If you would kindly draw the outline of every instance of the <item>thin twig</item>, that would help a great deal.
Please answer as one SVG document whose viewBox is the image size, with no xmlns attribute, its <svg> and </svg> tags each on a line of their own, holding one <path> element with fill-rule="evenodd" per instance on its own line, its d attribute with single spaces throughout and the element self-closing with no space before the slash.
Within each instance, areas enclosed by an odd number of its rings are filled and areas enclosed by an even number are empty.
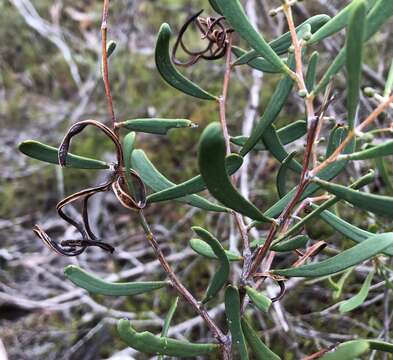
<svg viewBox="0 0 393 360">
<path fill-rule="evenodd" d="M 101 28 L 102 44 L 102 60 L 103 78 L 108 105 L 108 107 L 114 132 L 118 135 L 118 130 L 115 125 L 116 119 L 113 105 L 113 101 L 111 92 L 108 67 L 107 48 L 107 31 L 108 27 L 109 5 L 109 0 L 104 0 L 102 20 Z"/>
<path fill-rule="evenodd" d="M 393 103 L 393 93 L 389 98 L 378 106 L 357 128 L 349 132 L 347 136 L 340 145 L 336 149 L 331 156 L 330 156 L 324 161 L 310 172 L 310 176 L 315 176 L 323 169 L 330 164 L 336 161 L 341 153 L 357 134 L 362 133 L 363 130 L 375 121 L 378 117 L 382 113 L 389 108 L 390 104 Z"/>
</svg>

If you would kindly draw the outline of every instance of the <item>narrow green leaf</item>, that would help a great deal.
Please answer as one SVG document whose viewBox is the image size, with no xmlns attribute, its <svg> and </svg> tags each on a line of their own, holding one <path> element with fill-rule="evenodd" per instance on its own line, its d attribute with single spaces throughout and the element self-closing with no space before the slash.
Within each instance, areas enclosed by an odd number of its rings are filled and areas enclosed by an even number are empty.
<svg viewBox="0 0 393 360">
<path fill-rule="evenodd" d="M 352 129 L 355 127 L 355 121 L 357 110 L 359 103 L 363 54 L 363 41 L 366 24 L 366 4 L 365 0 L 356 0 L 349 19 L 348 30 L 346 42 L 347 53 L 346 60 L 346 65 L 348 77 L 348 89 L 347 102 L 348 120 L 349 128 Z"/>
<path fill-rule="evenodd" d="M 290 165 L 292 160 L 296 154 L 296 152 L 293 152 L 287 156 L 282 163 L 279 169 L 276 180 L 277 190 L 280 198 L 284 197 L 287 193 L 288 192 L 287 187 L 288 173 L 290 169 Z"/>
<path fill-rule="evenodd" d="M 49 163 L 58 165 L 58 149 L 54 147 L 32 140 L 28 140 L 23 142 L 18 145 L 18 149 L 24 154 L 34 159 Z M 69 167 L 83 169 L 109 169 L 109 164 L 99 160 L 83 157 L 69 153 L 67 156 L 67 162 L 66 166 Z"/>
<path fill-rule="evenodd" d="M 118 122 L 118 127 L 123 127 L 129 130 L 139 132 L 149 133 L 153 134 L 166 135 L 170 129 L 189 128 L 194 128 L 198 126 L 189 120 L 183 119 L 161 119 L 153 118 L 151 119 L 139 119 L 129 120 L 119 123 Z"/>
<path fill-rule="evenodd" d="M 352 311 L 361 306 L 367 298 L 372 280 L 374 276 L 374 271 L 371 271 L 366 278 L 360 290 L 356 295 L 349 299 L 341 303 L 339 309 L 340 313 L 344 313 Z"/>
<path fill-rule="evenodd" d="M 307 90 L 311 93 L 313 91 L 316 79 L 318 61 L 319 57 L 319 54 L 316 50 L 311 56 L 309 62 L 305 81 Z"/>
<path fill-rule="evenodd" d="M 278 270 L 274 270 L 273 273 L 278 275 L 290 277 L 297 277 L 314 278 L 334 274 L 344 270 L 355 265 L 357 265 L 369 259 L 382 252 L 393 245 L 393 233 L 387 233 L 375 235 L 349 249 L 348 249 L 333 257 L 319 262 L 301 266 L 296 268 Z"/>
<path fill-rule="evenodd" d="M 356 1 L 352 1 L 349 5 L 344 8 L 334 16 L 331 20 L 327 22 L 317 31 L 316 31 L 308 42 L 308 45 L 313 45 L 330 36 L 338 32 L 347 26 L 350 16 L 353 10 L 356 5 Z M 375 4 L 376 0 L 367 0 L 367 8 L 369 9 Z"/>
<path fill-rule="evenodd" d="M 266 129 L 274 122 L 281 111 L 292 89 L 294 83 L 290 76 L 286 75 L 281 79 L 276 88 L 267 106 L 263 115 L 257 124 L 254 128 L 249 138 L 241 150 L 240 155 L 244 156 L 253 149 L 254 146 L 258 143 Z M 290 64 L 293 64 L 293 56 L 291 56 Z"/>
<path fill-rule="evenodd" d="M 176 185 L 168 180 L 168 179 L 157 170 L 147 157 L 143 150 L 137 149 L 132 152 L 132 163 L 133 167 L 138 173 L 142 179 L 144 183 L 148 186 L 154 191 L 160 191 L 165 189 L 170 188 Z M 227 209 L 219 205 L 214 204 L 207 200 L 197 195 L 191 195 L 175 199 L 177 201 L 188 204 L 195 207 L 203 209 L 208 211 L 223 212 L 227 212 Z"/>
<path fill-rule="evenodd" d="M 273 156 L 282 164 L 287 159 L 287 167 L 293 171 L 300 174 L 302 170 L 302 166 L 292 157 L 291 158 L 281 142 L 275 129 L 274 124 L 267 127 L 262 136 L 262 140 L 266 147 Z"/>
<path fill-rule="evenodd" d="M 320 179 L 329 180 L 333 179 L 345 169 L 348 161 L 343 160 L 341 161 L 337 161 L 329 165 L 318 173 L 317 175 Z M 275 204 L 264 213 L 265 216 L 270 217 L 275 217 L 279 215 L 285 208 L 292 199 L 295 193 L 296 189 L 294 188 L 287 194 Z M 335 146 L 338 146 L 346 137 L 348 130 L 346 127 L 337 127 L 332 133 L 330 138 L 329 143 L 333 144 L 331 150 L 335 149 Z M 313 183 L 306 187 L 300 200 L 298 201 L 302 201 L 306 198 L 309 197 L 319 189 L 319 185 Z M 343 153 L 349 153 L 353 152 L 354 142 L 352 142 L 344 149 Z"/>
<path fill-rule="evenodd" d="M 280 357 L 270 350 L 262 341 L 258 335 L 248 322 L 245 320 L 244 316 L 241 320 L 242 329 L 248 345 L 249 345 L 254 355 L 257 360 L 280 360 Z"/>
<path fill-rule="evenodd" d="M 393 2 L 390 0 L 378 0 L 369 13 L 368 12 L 366 23 L 367 23 L 364 41 L 368 41 L 391 16 L 393 16 Z M 313 92 L 316 94 L 323 90 L 329 83 L 335 74 L 339 72 L 345 64 L 346 58 L 346 48 L 343 48 L 340 52 L 335 58 L 333 62 L 324 74 L 323 78 L 320 81 L 316 87 Z"/>
<path fill-rule="evenodd" d="M 378 169 L 379 174 L 381 177 L 387 188 L 389 193 L 393 193 L 393 183 L 388 172 L 385 162 L 385 159 L 381 158 L 376 158 L 376 165 Z"/>
<path fill-rule="evenodd" d="M 232 286 L 227 286 L 225 294 L 225 310 L 229 329 L 232 336 L 232 342 L 234 347 L 238 349 L 239 354 L 241 360 L 248 360 L 249 358 L 246 343 L 241 324 L 240 307 L 240 300 L 239 293 L 237 288 Z"/>
<path fill-rule="evenodd" d="M 389 70 L 389 71 L 387 80 L 385 86 L 384 93 L 384 97 L 389 97 L 392 91 L 393 87 L 393 59 Z"/>
<path fill-rule="evenodd" d="M 216 1 L 217 0 L 209 0 L 209 2 L 214 11 L 215 11 L 219 14 L 222 15 L 222 13 Z"/>
<path fill-rule="evenodd" d="M 292 123 L 277 130 L 277 134 L 281 143 L 285 145 L 289 144 L 297 140 L 303 136 L 307 133 L 307 122 L 303 120 L 299 120 Z M 244 136 L 237 136 L 231 138 L 231 142 L 236 145 L 240 146 L 244 146 L 248 139 L 248 137 Z M 259 142 L 252 150 L 261 151 L 266 150 L 266 146 L 264 145 L 263 141 Z"/>
<path fill-rule="evenodd" d="M 303 28 L 310 24 L 311 27 L 311 33 L 313 34 L 316 32 L 329 21 L 330 21 L 331 17 L 325 14 L 319 14 L 314 16 L 313 16 L 308 19 L 298 26 L 296 28 L 297 33 L 299 34 Z M 281 55 L 287 52 L 289 48 L 292 44 L 292 41 L 290 31 L 281 36 L 277 39 L 269 43 L 269 44 L 277 54 Z"/>
<path fill-rule="evenodd" d="M 160 28 L 156 44 L 155 53 L 155 59 L 157 68 L 164 80 L 170 85 L 184 93 L 204 100 L 217 100 L 217 98 L 204 90 L 194 83 L 185 77 L 176 69 L 171 61 L 169 50 L 169 45 L 171 34 L 171 27 L 165 23 Z"/>
<path fill-rule="evenodd" d="M 161 334 L 161 337 L 167 337 L 170 325 L 172 321 L 175 311 L 176 311 L 179 298 L 180 297 L 176 297 L 169 310 L 166 316 Z M 165 358 L 165 356 L 163 355 L 159 355 L 158 360 L 164 360 Z"/>
<path fill-rule="evenodd" d="M 334 300 L 338 300 L 341 296 L 346 282 L 353 271 L 354 269 L 354 267 L 345 271 L 340 278 L 337 283 L 337 287 L 335 293 L 334 291 L 333 298 Z"/>
<path fill-rule="evenodd" d="M 218 258 L 215 254 L 211 246 L 204 241 L 199 239 L 191 239 L 190 241 L 190 245 L 193 250 L 198 254 L 204 257 L 211 259 L 218 260 Z M 236 254 L 230 251 L 226 250 L 225 249 L 225 253 L 229 261 L 239 261 L 243 260 L 242 256 Z"/>
<path fill-rule="evenodd" d="M 297 33 L 301 34 L 304 28 L 310 26 L 310 32 L 314 33 L 331 19 L 328 15 L 323 14 L 319 14 L 308 19 L 298 26 L 296 28 Z M 291 33 L 289 31 L 269 43 L 271 47 L 276 53 L 278 55 L 282 55 L 286 53 L 292 44 Z M 243 54 L 237 54 L 235 50 L 235 55 L 239 57 L 233 64 L 236 65 L 248 64 L 252 67 L 255 67 L 251 64 L 257 64 L 256 60 L 266 62 L 266 60 L 260 57 L 256 50 L 252 50 L 247 52 L 242 50 Z M 275 72 L 279 72 L 279 68 L 273 67 L 275 70 Z M 264 71 L 267 72 L 274 72 L 272 71 Z"/>
<path fill-rule="evenodd" d="M 144 282 L 116 283 L 106 282 L 78 267 L 73 265 L 69 265 L 64 270 L 65 276 L 75 284 L 91 293 L 113 296 L 127 296 L 141 294 L 153 291 L 169 285 L 168 281 Z"/>
<path fill-rule="evenodd" d="M 340 344 L 335 351 L 330 352 L 322 357 L 321 360 L 350 360 L 355 359 L 369 350 L 377 350 L 386 352 L 393 353 L 393 344 L 381 341 L 379 340 L 361 339 L 347 342 Z"/>
<path fill-rule="evenodd" d="M 367 193 L 354 190 L 347 187 L 336 184 L 331 183 L 319 179 L 315 179 L 319 186 L 325 190 L 335 195 L 342 200 L 344 200 L 354 205 L 359 208 L 381 215 L 389 217 L 393 217 L 393 197 L 384 196 Z"/>
<path fill-rule="evenodd" d="M 263 312 L 268 312 L 269 309 L 272 303 L 271 299 L 263 294 L 252 288 L 253 287 L 246 286 L 245 288 L 247 294 L 250 298 L 256 307 Z"/>
<path fill-rule="evenodd" d="M 182 183 L 158 192 L 153 193 L 147 197 L 147 201 L 151 203 L 156 202 L 165 201 L 179 198 L 188 195 L 197 193 L 202 191 L 206 189 L 206 186 L 201 175 L 195 177 Z M 234 174 L 241 166 L 243 162 L 243 159 L 237 155 L 230 155 L 225 159 L 226 165 L 226 169 L 229 175 Z"/>
<path fill-rule="evenodd" d="M 273 246 L 272 245 L 271 250 L 278 252 L 286 252 L 295 250 L 301 248 L 305 247 L 308 242 L 310 239 L 308 236 L 304 235 L 298 235 L 298 236 L 281 241 Z"/>
<path fill-rule="evenodd" d="M 175 312 L 177 308 L 179 297 L 176 297 L 169 310 L 165 319 L 163 327 L 161 334 L 162 337 L 166 337 L 168 333 L 169 329 L 171 323 Z"/>
<path fill-rule="evenodd" d="M 349 239 L 355 242 L 360 243 L 366 240 L 370 237 L 376 234 L 361 229 L 336 216 L 336 215 L 326 210 L 319 214 L 321 219 L 331 226 L 337 231 Z M 383 253 L 388 256 L 393 256 L 393 246 L 392 248 L 386 249 Z M 316 207 L 313 204 L 312 207 Z"/>
<path fill-rule="evenodd" d="M 247 52 L 239 47 L 235 46 L 232 46 L 232 52 L 239 58 L 232 65 L 237 66 L 247 64 L 252 68 L 265 73 L 281 73 L 281 69 L 274 65 L 273 65 L 267 60 L 258 56 L 258 53 L 254 50 Z"/>
<path fill-rule="evenodd" d="M 258 54 L 268 60 L 271 64 L 276 66 L 284 72 L 288 72 L 289 69 L 277 54 L 273 50 L 261 35 L 250 22 L 239 0 L 215 0 L 218 6 L 221 10 L 227 21 L 244 40 L 246 40 L 251 47 L 258 52 Z"/>
<path fill-rule="evenodd" d="M 341 200 L 335 196 L 330 199 L 326 201 L 322 204 L 318 206 L 314 204 L 309 204 L 314 210 L 310 213 L 305 216 L 285 233 L 277 242 L 299 232 L 304 226 L 307 223 L 319 215 L 325 210 L 333 206 Z M 350 187 L 354 189 L 358 189 L 374 181 L 375 177 L 375 171 L 371 170 L 368 173 L 361 177 L 355 182 Z M 366 238 L 370 236 L 369 234 Z"/>
<path fill-rule="evenodd" d="M 209 245 L 220 262 L 220 267 L 216 272 L 210 283 L 205 296 L 201 303 L 206 303 L 215 297 L 218 293 L 225 285 L 228 279 L 230 270 L 230 266 L 229 261 L 224 249 L 218 240 L 214 236 L 204 229 L 199 227 L 193 227 L 192 230 L 204 241 Z"/>
<path fill-rule="evenodd" d="M 244 215 L 256 220 L 263 221 L 270 221 L 250 202 L 243 197 L 232 184 L 231 180 L 226 171 L 225 163 L 226 147 L 220 124 L 217 122 L 213 122 L 205 129 L 201 136 L 199 147 L 198 159 L 200 172 L 209 192 L 224 205 Z"/>
<path fill-rule="evenodd" d="M 393 140 L 384 143 L 380 145 L 368 147 L 367 149 L 357 152 L 350 154 L 344 155 L 342 155 L 338 158 L 342 159 L 353 160 L 365 160 L 383 157 L 393 155 Z"/>
<path fill-rule="evenodd" d="M 369 339 L 365 341 L 368 341 L 371 350 L 376 350 L 391 353 L 393 353 L 393 344 L 391 343 L 386 342 L 378 340 L 369 340 Z"/>
<path fill-rule="evenodd" d="M 178 357 L 194 357 L 213 354 L 218 354 L 219 348 L 218 344 L 203 344 L 191 343 L 187 341 L 181 341 L 165 337 L 160 337 L 146 331 L 140 333 L 135 331 L 127 319 L 123 319 L 118 322 L 117 329 L 120 336 L 127 345 L 136 350 L 142 353 L 148 354 L 163 355 Z"/>
<path fill-rule="evenodd" d="M 321 360 L 352 360 L 356 359 L 361 355 L 367 352 L 370 348 L 369 343 L 365 340 L 355 340 L 347 342 L 341 344 L 334 350 L 328 353 L 321 357 Z"/>
</svg>

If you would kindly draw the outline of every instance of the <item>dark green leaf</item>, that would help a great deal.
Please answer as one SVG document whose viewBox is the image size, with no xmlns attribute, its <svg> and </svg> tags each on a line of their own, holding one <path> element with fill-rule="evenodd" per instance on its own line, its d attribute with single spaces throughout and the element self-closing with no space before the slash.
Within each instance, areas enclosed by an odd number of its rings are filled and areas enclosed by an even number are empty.
<svg viewBox="0 0 393 360">
<path fill-rule="evenodd" d="M 198 126 L 189 120 L 183 119 L 161 119 L 153 118 L 151 119 L 140 119 L 128 120 L 124 122 L 118 123 L 118 127 L 123 127 L 129 130 L 139 132 L 149 133 L 153 134 L 166 135 L 170 129 L 187 128 L 193 128 Z"/>
<path fill-rule="evenodd" d="M 307 124 L 305 120 L 299 120 L 292 123 L 277 130 L 277 134 L 281 143 L 285 145 L 289 144 L 297 140 L 307 133 Z M 232 143 L 239 146 L 244 146 L 249 137 L 243 136 L 238 136 L 236 137 L 232 137 L 231 140 Z M 266 146 L 264 145 L 262 141 L 253 148 L 253 150 L 261 151 L 262 150 L 266 150 Z"/>
<path fill-rule="evenodd" d="M 251 287 L 247 286 L 245 288 L 247 294 L 256 307 L 263 312 L 268 312 L 269 309 L 272 303 L 271 299 Z"/>
<path fill-rule="evenodd" d="M 170 85 L 184 93 L 205 100 L 217 100 L 217 98 L 204 90 L 181 74 L 174 66 L 171 61 L 169 50 L 169 45 L 171 34 L 171 27 L 165 23 L 161 27 L 158 36 L 155 51 L 155 59 L 157 68 L 164 80 Z"/>
<path fill-rule="evenodd" d="M 232 286 L 227 286 L 225 294 L 225 309 L 229 330 L 232 336 L 232 343 L 234 347 L 238 349 L 239 354 L 241 360 L 249 360 L 248 353 L 246 343 L 241 324 L 240 307 L 240 300 L 239 293 L 237 288 Z"/>
<path fill-rule="evenodd" d="M 287 167 L 293 171 L 300 174 L 302 170 L 302 166 L 294 159 L 288 154 L 280 140 L 274 127 L 274 124 L 267 127 L 262 136 L 262 140 L 266 147 L 273 156 L 282 164 L 287 159 Z"/>
<path fill-rule="evenodd" d="M 366 4 L 365 0 L 356 0 L 352 9 L 349 21 L 346 45 L 347 50 L 346 65 L 348 76 L 348 91 L 347 100 L 348 120 L 349 128 L 352 129 L 355 127 L 355 120 L 359 102 L 361 78 L 363 53 L 363 41 L 366 24 Z"/>
<path fill-rule="evenodd" d="M 270 100 L 262 117 L 254 128 L 249 138 L 241 150 L 240 154 L 244 156 L 253 149 L 256 144 L 258 143 L 266 129 L 274 122 L 281 111 L 292 89 L 293 85 L 293 81 L 290 76 L 286 75 L 281 79 L 274 92 Z M 293 57 L 291 56 L 290 64 L 294 63 L 293 62 Z"/>
<path fill-rule="evenodd" d="M 301 277 L 312 278 L 335 274 L 355 265 L 357 265 L 369 259 L 382 252 L 393 245 L 393 233 L 387 233 L 375 235 L 349 249 L 348 249 L 333 257 L 323 261 L 294 268 L 278 270 L 274 270 L 273 273 L 278 275 L 290 277 Z"/>
<path fill-rule="evenodd" d="M 288 173 L 290 169 L 290 165 L 292 160 L 296 154 L 296 152 L 293 152 L 286 157 L 282 163 L 279 169 L 276 180 L 277 190 L 280 198 L 284 197 L 287 193 L 288 192 L 287 187 Z"/>
<path fill-rule="evenodd" d="M 164 355 L 178 357 L 194 357 L 212 354 L 218 354 L 219 348 L 218 344 L 201 344 L 191 343 L 187 341 L 181 341 L 165 337 L 160 337 L 146 331 L 139 333 L 134 330 L 127 319 L 123 319 L 118 322 L 117 329 L 120 336 L 127 345 L 136 350 L 143 353 L 159 355 Z"/>
<path fill-rule="evenodd" d="M 353 160 L 365 160 L 383 157 L 393 155 L 393 140 L 384 143 L 380 145 L 369 147 L 367 149 L 357 152 L 350 154 L 344 155 L 342 155 L 338 158 L 342 159 Z"/>
<path fill-rule="evenodd" d="M 270 350 L 262 341 L 259 336 L 245 319 L 244 316 L 241 320 L 242 329 L 248 345 L 250 346 L 254 355 L 257 360 L 280 360 L 280 357 Z"/>
<path fill-rule="evenodd" d="M 393 2 L 390 0 L 378 0 L 376 4 L 372 8 L 370 12 L 368 13 L 366 22 L 367 24 L 365 35 L 365 41 L 369 40 L 390 17 L 393 16 Z M 335 75 L 340 71 L 345 64 L 346 58 L 346 48 L 343 48 L 329 67 L 313 92 L 316 94 L 324 89 L 329 83 L 333 77 Z"/>
<path fill-rule="evenodd" d="M 384 97 L 389 97 L 392 91 L 393 87 L 393 59 L 392 62 L 390 66 L 390 70 L 389 71 L 387 80 L 385 86 L 384 93 Z"/>
<path fill-rule="evenodd" d="M 226 147 L 220 124 L 221 123 L 215 122 L 209 125 L 204 131 L 201 136 L 199 147 L 198 159 L 200 172 L 209 192 L 224 205 L 244 215 L 256 220 L 263 221 L 270 221 L 250 202 L 243 197 L 232 184 L 231 180 L 226 171 L 225 163 Z"/>
<path fill-rule="evenodd" d="M 258 63 L 261 64 L 267 62 L 265 59 L 259 57 L 258 52 L 254 50 L 248 51 L 248 52 L 242 50 L 237 53 L 234 51 L 239 58 L 233 63 L 236 65 L 248 64 L 252 67 Z M 308 19 L 297 27 L 296 28 L 297 33 L 301 34 L 303 29 L 308 26 L 310 26 L 310 32 L 313 33 L 315 32 L 330 20 L 329 16 L 324 14 L 320 14 L 312 17 Z M 279 55 L 285 54 L 288 50 L 292 44 L 292 41 L 290 32 L 286 32 L 286 33 L 269 43 L 272 49 Z M 271 64 L 270 68 L 275 70 L 274 72 L 279 72 L 279 68 L 275 67 L 274 68 Z M 260 70 L 267 72 L 273 72 L 273 71 Z"/>
<path fill-rule="evenodd" d="M 269 45 L 261 35 L 250 22 L 239 0 L 215 0 L 218 6 L 221 10 L 227 21 L 243 39 L 247 41 L 250 46 L 273 65 L 285 72 L 289 72 L 289 68 L 285 64 Z"/>
<path fill-rule="evenodd" d="M 267 60 L 258 56 L 258 53 L 254 50 L 247 52 L 239 47 L 235 46 L 232 46 L 232 52 L 239 58 L 232 64 L 235 66 L 242 65 L 246 64 L 255 69 L 262 72 L 269 73 L 281 73 L 281 69 L 273 65 Z"/>
<path fill-rule="evenodd" d="M 176 311 L 179 298 L 180 297 L 176 297 L 169 310 L 166 316 L 161 334 L 161 337 L 167 337 L 170 325 L 172 321 L 175 311 Z M 159 355 L 158 360 L 164 360 L 164 355 Z"/>
<path fill-rule="evenodd" d="M 216 0 L 209 0 L 209 2 L 211 6 L 214 10 L 215 11 L 219 14 L 222 15 L 222 13 L 217 3 L 216 4 Z"/>
<path fill-rule="evenodd" d="M 24 154 L 32 158 L 45 162 L 58 165 L 59 164 L 58 157 L 58 149 L 54 147 L 32 140 L 28 140 L 19 144 L 18 149 Z M 105 162 L 85 157 L 83 157 L 69 153 L 67 156 L 67 162 L 66 166 L 69 167 L 83 169 L 109 169 L 109 164 L 105 163 Z"/>
<path fill-rule="evenodd" d="M 165 319 L 163 327 L 161 334 L 162 337 L 166 337 L 168 333 L 171 322 L 173 318 L 175 312 L 177 308 L 179 297 L 176 297 L 169 310 Z"/>
<path fill-rule="evenodd" d="M 182 183 L 158 192 L 152 194 L 147 197 L 148 202 L 152 203 L 155 202 L 165 201 L 179 198 L 188 195 L 197 193 L 202 191 L 206 189 L 206 186 L 201 175 L 195 177 Z M 237 155 L 229 155 L 225 160 L 226 164 L 226 168 L 229 175 L 234 174 L 241 166 L 243 162 L 243 159 Z"/>
<path fill-rule="evenodd" d="M 393 183 L 386 167 L 385 160 L 386 159 L 381 158 L 377 158 L 375 162 L 378 169 L 379 174 L 381 177 L 387 188 L 390 193 L 393 193 Z"/>
<path fill-rule="evenodd" d="M 193 250 L 200 255 L 210 259 L 218 260 L 218 259 L 210 245 L 209 246 L 206 242 L 199 239 L 191 239 L 190 241 L 190 245 Z M 243 260 L 242 256 L 236 254 L 230 251 L 226 250 L 225 251 L 226 255 L 229 261 L 239 261 Z"/>
<path fill-rule="evenodd" d="M 147 157 L 143 150 L 138 149 L 132 152 L 132 162 L 133 168 L 137 171 L 144 183 L 148 186 L 154 191 L 160 191 L 175 186 L 175 184 L 171 182 L 163 175 L 157 170 Z M 223 212 L 227 212 L 228 210 L 221 206 L 214 204 L 207 200 L 197 195 L 190 195 L 181 198 L 177 198 L 176 201 L 183 202 L 195 207 L 210 211 Z"/>
<path fill-rule="evenodd" d="M 297 233 L 304 227 L 304 225 L 319 215 L 325 210 L 328 209 L 341 200 L 335 196 L 330 199 L 326 201 L 322 204 L 318 206 L 313 204 L 309 204 L 314 210 L 310 213 L 304 217 L 292 227 L 283 235 L 282 234 L 282 239 Z M 362 187 L 374 181 L 375 177 L 375 172 L 372 170 L 365 175 L 360 178 L 354 183 L 351 186 L 351 188 L 357 189 Z M 370 233 L 366 238 L 373 234 Z"/>
<path fill-rule="evenodd" d="M 305 81 L 308 92 L 312 92 L 314 88 L 316 78 L 318 61 L 319 57 L 319 54 L 316 50 L 311 56 L 309 62 Z"/>
<path fill-rule="evenodd" d="M 165 281 L 147 282 L 114 283 L 104 281 L 78 267 L 73 265 L 69 265 L 64 270 L 65 276 L 75 284 L 91 293 L 113 296 L 127 296 L 141 294 L 153 291 L 169 285 L 169 283 Z"/>
<path fill-rule="evenodd" d="M 328 353 L 321 357 L 321 360 L 352 360 L 356 359 L 361 355 L 367 352 L 370 348 L 369 343 L 365 340 L 354 340 L 339 345 L 336 349 Z"/>
<path fill-rule="evenodd" d="M 321 179 L 327 180 L 331 180 L 343 171 L 346 167 L 347 161 L 343 160 L 341 161 L 337 161 L 329 165 L 318 173 L 317 176 Z M 291 200 L 295 193 L 296 189 L 294 188 L 287 194 L 263 214 L 268 217 L 275 217 L 279 215 L 285 208 Z M 342 142 L 346 137 L 348 131 L 346 127 L 338 127 L 334 129 L 331 135 L 331 139 L 329 141 L 332 145 L 332 150 Z M 319 185 L 315 184 L 311 184 L 306 187 L 300 200 L 301 201 L 308 197 L 309 197 L 319 189 Z M 344 149 L 343 153 L 349 153 L 353 152 L 354 142 L 352 142 Z"/>
<path fill-rule="evenodd" d="M 339 309 L 340 313 L 344 313 L 349 312 L 354 310 L 363 304 L 366 299 L 368 295 L 371 283 L 374 275 L 374 271 L 371 271 L 366 278 L 360 290 L 356 295 L 349 299 L 341 303 Z"/>
<path fill-rule="evenodd" d="M 349 5 L 344 8 L 334 16 L 331 20 L 327 22 L 317 31 L 316 31 L 308 42 L 308 45 L 312 45 L 317 43 L 333 34 L 338 32 L 347 26 L 350 16 L 353 10 L 356 5 L 356 1 L 352 1 Z M 367 0 L 367 8 L 369 9 L 375 4 L 376 0 Z"/>
<path fill-rule="evenodd" d="M 193 227 L 192 230 L 204 241 L 209 245 L 220 262 L 220 267 L 216 272 L 210 283 L 205 296 L 201 303 L 206 303 L 215 297 L 218 293 L 225 285 L 228 279 L 230 270 L 230 266 L 228 258 L 222 246 L 218 240 L 214 236 L 204 229 L 199 227 Z"/>
<path fill-rule="evenodd" d="M 286 252 L 295 250 L 301 248 L 305 247 L 307 243 L 310 239 L 308 236 L 304 235 L 298 235 L 298 236 L 288 239 L 279 242 L 271 247 L 271 250 L 278 252 Z"/>
<path fill-rule="evenodd" d="M 342 200 L 344 200 L 354 205 L 359 208 L 381 215 L 389 217 L 393 217 L 393 197 L 384 196 L 367 193 L 354 190 L 347 187 L 336 184 L 331 183 L 319 179 L 315 179 L 319 186 L 325 190 L 335 195 Z"/>
</svg>

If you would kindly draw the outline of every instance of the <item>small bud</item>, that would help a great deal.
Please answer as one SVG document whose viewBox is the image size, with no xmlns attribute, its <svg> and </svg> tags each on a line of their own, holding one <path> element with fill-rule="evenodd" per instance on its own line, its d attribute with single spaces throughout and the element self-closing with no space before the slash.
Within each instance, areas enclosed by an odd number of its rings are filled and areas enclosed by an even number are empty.
<svg viewBox="0 0 393 360">
<path fill-rule="evenodd" d="M 311 32 L 307 32 L 305 35 L 304 33 L 303 40 L 307 42 L 308 41 L 310 40 L 312 36 Z"/>
<path fill-rule="evenodd" d="M 302 89 L 304 90 L 300 90 L 298 93 L 298 94 L 301 98 L 305 98 L 307 95 L 308 94 L 306 90 Z"/>
<path fill-rule="evenodd" d="M 290 53 L 294 53 L 294 46 L 292 45 L 288 48 L 288 52 Z"/>
<path fill-rule="evenodd" d="M 273 9 L 269 11 L 269 16 L 274 17 L 277 15 L 277 11 L 274 9 Z"/>
<path fill-rule="evenodd" d="M 367 97 L 371 97 L 370 98 L 374 96 L 376 92 L 375 89 L 374 89 L 370 87 L 366 87 L 365 89 L 364 87 L 364 93 Z"/>
<path fill-rule="evenodd" d="M 107 45 L 107 57 L 109 58 L 115 50 L 117 45 L 115 41 L 111 40 Z"/>
</svg>

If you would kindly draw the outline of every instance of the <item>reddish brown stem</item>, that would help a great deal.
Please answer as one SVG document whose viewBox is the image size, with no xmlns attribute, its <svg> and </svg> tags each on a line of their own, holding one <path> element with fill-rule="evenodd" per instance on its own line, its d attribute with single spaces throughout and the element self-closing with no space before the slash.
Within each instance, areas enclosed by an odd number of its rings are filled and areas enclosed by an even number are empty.
<svg viewBox="0 0 393 360">
<path fill-rule="evenodd" d="M 104 0 L 102 19 L 101 29 L 102 45 L 102 67 L 103 75 L 102 73 L 104 84 L 106 97 L 108 103 L 108 107 L 111 119 L 112 127 L 115 133 L 118 135 L 118 129 L 115 125 L 116 123 L 116 119 L 113 105 L 113 101 L 111 93 L 109 75 L 108 67 L 107 48 L 107 31 L 108 27 L 109 5 L 109 0 Z"/>
</svg>

